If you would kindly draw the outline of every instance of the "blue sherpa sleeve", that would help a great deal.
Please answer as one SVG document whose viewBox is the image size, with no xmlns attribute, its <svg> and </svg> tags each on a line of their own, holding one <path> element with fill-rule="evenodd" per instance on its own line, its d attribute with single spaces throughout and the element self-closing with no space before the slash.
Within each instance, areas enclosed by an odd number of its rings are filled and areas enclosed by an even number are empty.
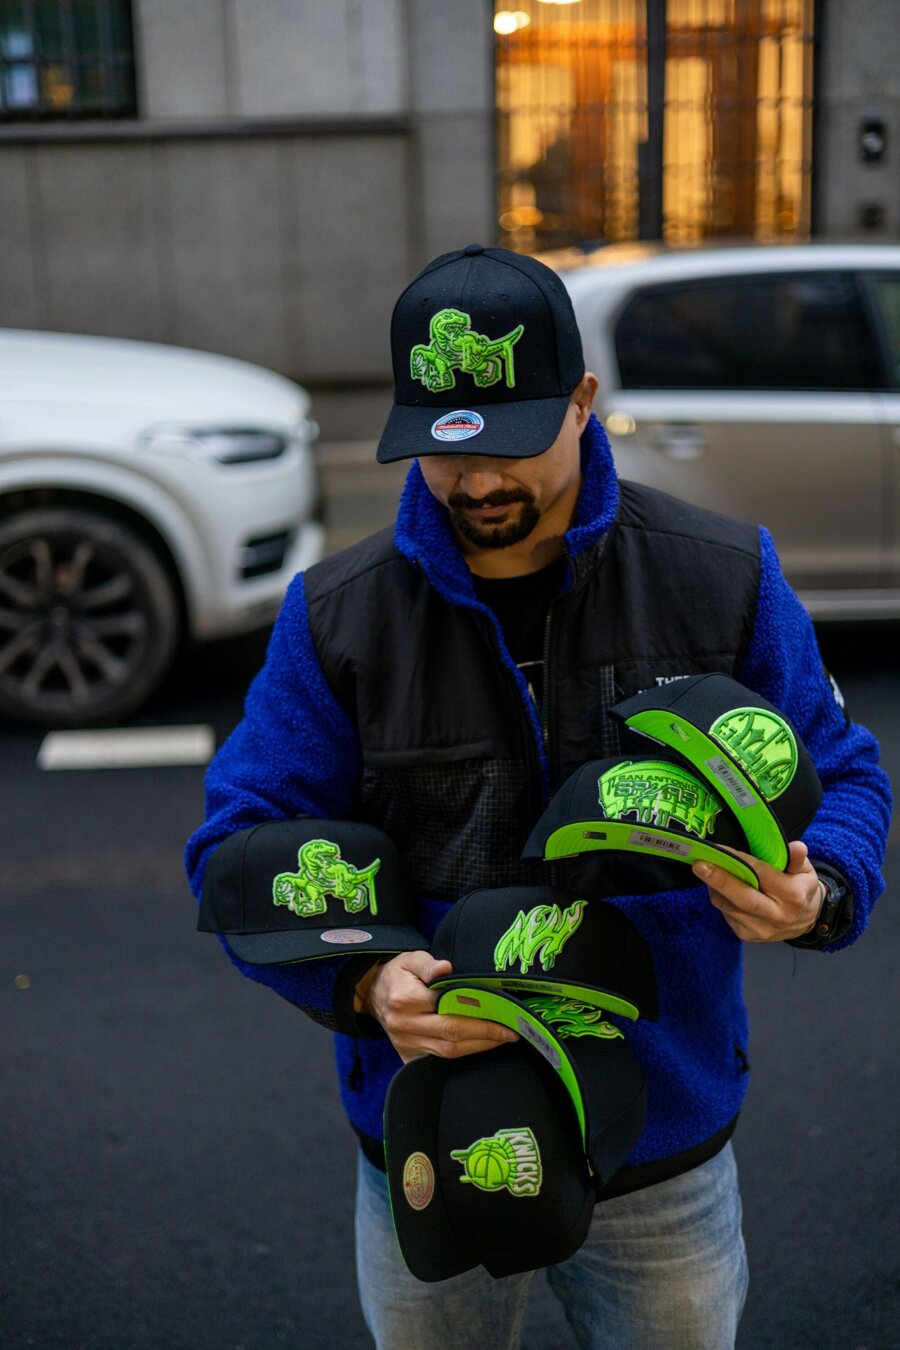
<svg viewBox="0 0 900 1350">
<path fill-rule="evenodd" d="M 822 803 L 804 838 L 812 858 L 835 866 L 853 886 L 854 920 L 846 936 L 826 949 L 833 952 L 854 942 L 865 929 L 873 905 L 885 886 L 881 874 L 891 814 L 891 794 L 888 778 L 879 765 L 879 747 L 872 733 L 847 717 L 839 693 L 823 665 L 811 618 L 784 578 L 771 535 L 761 529 L 761 571 L 755 625 L 739 679 L 769 699 L 791 719 L 811 755 L 823 785 Z"/>
<path fill-rule="evenodd" d="M 360 759 L 357 737 L 348 716 L 335 699 L 321 671 L 310 632 L 302 574 L 291 583 L 270 640 L 264 665 L 249 688 L 242 721 L 213 758 L 206 775 L 206 820 L 188 841 L 184 858 L 192 890 L 200 897 L 206 863 L 213 850 L 229 835 L 260 822 L 302 816 L 337 819 L 349 818 Z M 353 957 L 337 956 L 313 962 L 254 967 L 236 958 L 226 946 L 229 956 L 244 975 L 268 986 L 331 1026 L 336 982 Z"/>
</svg>

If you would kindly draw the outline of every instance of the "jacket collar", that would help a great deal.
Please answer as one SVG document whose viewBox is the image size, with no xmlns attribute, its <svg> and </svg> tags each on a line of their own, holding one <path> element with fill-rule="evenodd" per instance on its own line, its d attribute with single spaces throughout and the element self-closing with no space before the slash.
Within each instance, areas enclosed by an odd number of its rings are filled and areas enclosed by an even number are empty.
<svg viewBox="0 0 900 1350">
<path fill-rule="evenodd" d="M 399 505 L 394 537 L 397 549 L 412 562 L 420 565 L 431 583 L 448 599 L 461 603 L 477 604 L 471 574 L 458 547 L 450 525 L 448 511 L 432 496 L 425 483 L 418 462 L 414 461 L 406 478 Z M 565 535 L 565 546 L 576 581 L 598 551 L 595 547 L 609 530 L 618 509 L 619 491 L 611 450 L 605 431 L 593 413 L 581 438 L 582 483 L 571 527 Z"/>
</svg>

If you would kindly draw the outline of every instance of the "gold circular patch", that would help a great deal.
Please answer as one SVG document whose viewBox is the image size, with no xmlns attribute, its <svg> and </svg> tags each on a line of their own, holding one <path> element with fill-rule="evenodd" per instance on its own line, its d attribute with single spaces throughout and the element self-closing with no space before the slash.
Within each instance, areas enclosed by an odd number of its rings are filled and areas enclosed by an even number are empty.
<svg viewBox="0 0 900 1350">
<path fill-rule="evenodd" d="M 410 1207 L 418 1211 L 424 1210 L 430 1203 L 434 1195 L 435 1187 L 435 1177 L 433 1165 L 428 1157 L 419 1151 L 410 1155 L 405 1162 L 403 1172 L 403 1184 L 405 1198 Z"/>
</svg>

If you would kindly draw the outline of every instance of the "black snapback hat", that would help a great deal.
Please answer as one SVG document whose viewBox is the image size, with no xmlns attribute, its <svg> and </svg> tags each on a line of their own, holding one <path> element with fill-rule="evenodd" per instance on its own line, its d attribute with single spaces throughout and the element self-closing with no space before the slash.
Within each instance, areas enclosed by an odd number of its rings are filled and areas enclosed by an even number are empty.
<svg viewBox="0 0 900 1350">
<path fill-rule="evenodd" d="M 598 1188 L 606 1185 L 638 1142 L 646 1122 L 646 1080 L 644 1071 L 619 1028 L 602 1018 L 602 1010 L 585 1003 L 552 996 L 516 996 L 507 991 L 472 984 L 446 989 L 440 996 L 436 1012 L 493 1020 L 515 1031 L 550 1064 L 559 1077 L 575 1109 L 583 1146 Z"/>
<path fill-rule="evenodd" d="M 759 883 L 754 870 L 721 846 L 746 851 L 746 840 L 733 817 L 707 782 L 675 760 L 651 756 L 588 761 L 565 781 L 535 826 L 523 850 L 523 857 L 564 858 L 599 850 L 636 855 L 633 861 L 631 884 L 638 890 L 640 860 L 650 858 L 690 865 L 703 860 L 720 866 L 755 888 Z M 656 872 L 651 877 L 654 887 L 658 880 Z"/>
<path fill-rule="evenodd" d="M 769 701 L 725 674 L 713 673 L 681 679 L 647 690 L 614 706 L 611 711 L 631 728 L 671 748 L 714 788 L 733 814 L 747 842 L 737 846 L 781 870 L 788 866 L 788 842 L 800 837 L 817 811 L 823 791 L 815 766 L 791 721 Z"/>
<path fill-rule="evenodd" d="M 553 1069 L 524 1044 L 513 1044 L 453 1061 L 429 1055 L 409 1062 L 391 1079 L 384 1112 L 386 1163 L 392 1214 L 401 1252 L 411 1272 L 422 1281 L 439 1281 L 482 1265 L 496 1278 L 553 1265 L 573 1255 L 585 1239 L 593 1212 L 594 1192 L 572 1104 Z"/>
<path fill-rule="evenodd" d="M 378 446 L 377 460 L 387 462 L 425 455 L 455 453 L 518 458 L 538 456 L 557 438 L 573 392 L 585 373 L 581 340 L 568 292 L 557 274 L 536 259 L 500 248 L 472 244 L 434 259 L 408 286 L 395 305 L 390 331 L 395 384 L 394 404 Z"/>
<path fill-rule="evenodd" d="M 384 832 L 368 824 L 305 818 L 266 822 L 231 835 L 213 853 L 206 867 L 197 929 L 222 934 L 236 957 L 260 965 L 317 959 L 339 953 L 343 949 L 395 952 L 427 949 L 426 941 L 409 922 L 410 899 L 393 842 Z"/>
<path fill-rule="evenodd" d="M 517 886 L 473 891 L 456 902 L 441 921 L 432 939 L 431 952 L 435 958 L 451 961 L 453 974 L 433 982 L 432 987 L 439 990 L 472 983 L 523 994 L 545 994 L 583 1001 L 634 1020 L 638 1017 L 658 1018 L 656 978 L 651 955 L 641 934 L 618 908 L 598 900 L 585 901 L 548 886 Z"/>
</svg>

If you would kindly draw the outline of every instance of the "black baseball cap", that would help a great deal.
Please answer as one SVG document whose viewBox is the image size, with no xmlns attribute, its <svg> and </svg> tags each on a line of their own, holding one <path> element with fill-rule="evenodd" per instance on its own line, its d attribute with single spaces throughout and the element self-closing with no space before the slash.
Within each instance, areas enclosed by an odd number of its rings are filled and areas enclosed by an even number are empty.
<svg viewBox="0 0 900 1350">
<path fill-rule="evenodd" d="M 611 711 L 633 729 L 672 749 L 714 788 L 734 816 L 746 842 L 737 846 L 781 870 L 788 866 L 788 842 L 799 839 L 817 811 L 823 793 L 817 770 L 794 725 L 775 705 L 724 673 L 712 673 L 686 678 L 646 690 L 615 705 Z"/>
<path fill-rule="evenodd" d="M 432 956 L 452 962 L 452 974 L 434 981 L 431 987 L 439 990 L 472 983 L 512 992 L 518 996 L 544 994 L 583 1001 L 634 1020 L 639 1017 L 658 1018 L 657 986 L 652 958 L 642 935 L 617 907 L 599 900 L 587 901 L 550 886 L 517 886 L 476 890 L 459 899 L 442 919 L 431 942 Z"/>
<path fill-rule="evenodd" d="M 409 922 L 410 896 L 392 840 L 382 830 L 364 823 L 305 818 L 266 822 L 233 834 L 214 851 L 206 867 L 197 929 L 222 934 L 235 955 L 249 963 L 262 965 L 318 959 L 350 950 L 388 952 L 428 949 L 426 941 Z"/>
<path fill-rule="evenodd" d="M 454 1060 L 428 1055 L 407 1063 L 392 1079 L 386 1098 L 384 1121 L 387 1173 L 393 1221 L 402 1254 L 411 1272 L 421 1281 L 440 1281 L 482 1265 L 496 1278 L 557 1264 L 574 1254 L 587 1236 L 596 1197 L 572 1104 L 555 1071 L 526 1045 L 519 1043 Z"/>
<path fill-rule="evenodd" d="M 436 1012 L 490 1020 L 511 1028 L 551 1065 L 565 1088 L 575 1110 L 582 1141 L 597 1187 L 605 1186 L 627 1158 L 642 1135 L 646 1119 L 646 1080 L 643 1068 L 626 1041 L 624 1031 L 603 1017 L 603 1010 L 584 1002 L 551 996 L 517 996 L 507 991 L 473 984 L 446 989 L 439 997 Z"/>
<path fill-rule="evenodd" d="M 646 859 L 691 865 L 701 860 L 715 864 L 756 888 L 759 882 L 753 869 L 725 849 L 746 850 L 747 842 L 731 812 L 708 783 L 673 757 L 637 756 L 588 761 L 565 781 L 535 826 L 522 852 L 525 858 L 539 857 L 548 860 L 575 856 L 597 850 L 633 856 L 619 868 L 625 890 L 641 891 L 640 865 Z M 657 869 L 648 870 L 648 883 L 655 889 L 660 882 Z"/>
<path fill-rule="evenodd" d="M 410 284 L 396 302 L 390 327 L 395 387 L 394 404 L 377 449 L 377 461 L 388 462 L 431 454 L 457 453 L 516 458 L 542 454 L 555 441 L 570 403 L 570 396 L 585 374 L 581 340 L 568 292 L 557 274 L 536 259 L 500 248 L 472 244 L 434 259 Z"/>
</svg>

